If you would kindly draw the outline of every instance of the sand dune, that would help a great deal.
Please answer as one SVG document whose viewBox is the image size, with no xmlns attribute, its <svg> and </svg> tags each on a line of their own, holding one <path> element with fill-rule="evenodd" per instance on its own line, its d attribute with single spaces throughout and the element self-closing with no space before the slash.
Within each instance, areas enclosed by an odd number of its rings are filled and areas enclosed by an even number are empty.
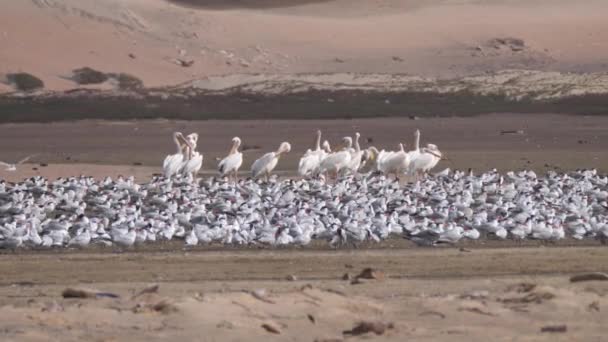
<svg viewBox="0 0 608 342">
<path fill-rule="evenodd" d="M 386 0 L 380 1 L 346 0 L 324 1 L 258 1 L 134 0 L 33 0 L 4 2 L 0 14 L 0 74 L 25 71 L 40 77 L 50 90 L 64 90 L 78 86 L 68 79 L 72 69 L 87 66 L 106 72 L 125 72 L 141 78 L 146 86 L 171 85 L 207 76 L 240 73 L 264 73 L 269 74 L 335 72 L 378 73 L 405 73 L 426 76 L 448 77 L 478 74 L 512 68 L 585 72 L 606 70 L 608 21 L 604 20 L 608 5 L 605 1 L 589 0 L 578 2 L 541 0 L 531 1 L 450 1 Z M 495 47 L 495 40 L 510 37 L 522 40 L 523 47 Z M 193 62 L 190 67 L 179 66 L 180 61 Z M 3 85 L 0 92 L 12 89 Z"/>
</svg>

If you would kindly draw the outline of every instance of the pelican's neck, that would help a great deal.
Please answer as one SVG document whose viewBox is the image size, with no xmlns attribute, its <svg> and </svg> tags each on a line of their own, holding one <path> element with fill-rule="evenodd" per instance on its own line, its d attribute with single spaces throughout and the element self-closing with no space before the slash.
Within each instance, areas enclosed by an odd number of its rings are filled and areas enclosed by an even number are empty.
<svg viewBox="0 0 608 342">
<path fill-rule="evenodd" d="M 188 146 L 186 145 L 184 148 L 185 151 L 184 154 L 187 158 L 189 160 L 191 159 L 193 154 L 193 150 Z"/>
<path fill-rule="evenodd" d="M 321 143 L 321 132 L 319 131 L 317 132 L 316 145 L 316 151 L 320 151 L 321 149 L 320 145 Z"/>
<path fill-rule="evenodd" d="M 177 146 L 177 153 L 184 153 L 182 144 L 180 143 L 179 138 L 179 133 L 173 133 L 173 141 L 175 142 L 175 146 Z"/>
<path fill-rule="evenodd" d="M 360 152 L 360 146 L 359 141 L 360 135 L 357 134 L 355 140 L 355 148 L 356 152 Z"/>
<path fill-rule="evenodd" d="M 234 154 L 238 152 L 238 148 L 240 144 L 239 141 L 234 141 L 229 153 L 229 155 L 230 155 Z"/>
<path fill-rule="evenodd" d="M 418 131 L 416 131 L 415 136 L 414 149 L 417 151 L 421 150 L 420 149 L 419 145 L 420 141 L 420 132 Z"/>
</svg>

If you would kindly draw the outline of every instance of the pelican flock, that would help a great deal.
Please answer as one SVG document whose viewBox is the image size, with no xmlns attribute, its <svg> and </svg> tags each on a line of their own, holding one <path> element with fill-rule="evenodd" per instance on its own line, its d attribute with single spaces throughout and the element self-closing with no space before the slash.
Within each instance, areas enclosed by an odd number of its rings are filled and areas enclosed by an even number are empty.
<svg viewBox="0 0 608 342">
<path fill-rule="evenodd" d="M 320 145 L 321 136 L 319 131 L 314 149 L 306 152 L 302 158 L 315 157 L 301 179 L 280 179 L 271 173 L 282 155 L 292 149 L 288 142 L 281 143 L 277 151 L 265 154 L 252 164 L 252 177 L 243 180 L 236 177 L 242 163 L 241 140 L 235 136 L 228 156 L 220 161 L 218 169 L 221 176 L 196 180 L 196 174 L 202 163 L 202 153 L 193 168 L 184 167 L 196 156 L 198 136 L 178 133 L 173 135 L 177 154 L 167 156 L 163 166 L 164 174 L 139 185 L 132 177 L 98 180 L 84 176 L 49 180 L 35 176 L 18 183 L 0 182 L 0 247 L 9 249 L 24 248 L 81 248 L 96 245 L 124 248 L 157 241 L 180 240 L 187 246 L 211 244 L 244 245 L 306 245 L 316 240 L 325 241 L 332 246 L 380 241 L 391 238 L 404 238 L 424 246 L 478 239 L 523 240 L 597 239 L 605 243 L 608 239 L 608 177 L 592 169 L 565 173 L 550 172 L 540 177 L 532 171 L 507 172 L 503 175 L 495 170 L 476 175 L 471 172 L 445 170 L 433 175 L 427 174 L 444 156 L 434 144 L 419 149 L 419 132 L 415 134 L 414 153 L 406 152 L 403 145 L 396 151 L 379 151 L 375 148 L 361 149 L 356 138 L 354 149 L 351 139 L 342 139 L 346 146 L 332 153 L 329 143 Z M 416 181 L 403 184 L 398 178 L 406 174 L 416 175 Z M 353 170 L 353 158 L 358 159 L 360 168 Z M 330 182 L 323 173 L 330 173 L 336 178 Z M 388 164 L 397 166 L 385 173 Z"/>
</svg>

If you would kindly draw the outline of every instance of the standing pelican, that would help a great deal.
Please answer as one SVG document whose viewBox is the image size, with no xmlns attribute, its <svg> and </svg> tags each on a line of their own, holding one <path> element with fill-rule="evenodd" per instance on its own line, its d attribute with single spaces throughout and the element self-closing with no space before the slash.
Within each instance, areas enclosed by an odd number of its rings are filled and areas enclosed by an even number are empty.
<svg viewBox="0 0 608 342">
<path fill-rule="evenodd" d="M 345 147 L 341 150 L 337 152 L 331 153 L 326 156 L 321 163 L 320 168 L 320 172 L 324 173 L 329 172 L 334 174 L 336 179 L 338 177 L 338 173 L 344 168 L 348 166 L 351 160 L 351 152 L 349 149 L 352 145 L 352 139 L 349 137 L 344 137 L 343 140 Z"/>
<path fill-rule="evenodd" d="M 419 155 L 412 162 L 409 167 L 409 173 L 416 175 L 416 181 L 418 178 L 418 176 L 423 174 L 434 168 L 441 159 L 445 159 L 442 154 L 439 150 L 436 145 L 428 143 L 426 147 L 421 149 Z"/>
<path fill-rule="evenodd" d="M 184 165 L 187 160 L 185 154 L 187 148 L 192 148 L 190 141 L 186 140 L 181 132 L 175 132 L 173 135 L 173 139 L 175 143 L 177 148 L 177 152 L 172 155 L 168 155 L 165 159 L 163 163 L 163 172 L 165 177 L 169 178 L 178 173 Z"/>
<path fill-rule="evenodd" d="M 256 178 L 262 175 L 265 175 L 267 182 L 270 174 L 276 166 L 280 157 L 284 153 L 288 153 L 291 149 L 291 145 L 287 142 L 282 142 L 279 147 L 277 151 L 267 153 L 255 161 L 252 165 L 251 169 L 252 173 L 252 177 Z"/>
<path fill-rule="evenodd" d="M 236 183 L 238 170 L 242 164 L 242 153 L 237 150 L 241 144 L 241 139 L 238 137 L 234 137 L 232 140 L 233 143 L 229 153 L 224 159 L 222 159 L 218 165 L 218 170 L 222 177 L 227 174 L 233 176 Z"/>
<path fill-rule="evenodd" d="M 394 174 L 396 179 L 399 180 L 399 176 L 408 170 L 410 163 L 409 154 L 405 152 L 404 147 L 402 143 L 399 143 L 400 149 L 395 152 L 391 152 L 383 156 L 381 160 L 379 159 L 378 169 L 386 174 Z"/>
<path fill-rule="evenodd" d="M 317 129 L 317 135 L 315 147 L 315 150 L 308 149 L 307 151 L 300 160 L 298 168 L 298 173 L 300 176 L 315 175 L 318 173 L 321 162 L 327 154 L 321 147 L 321 131 Z"/>
<path fill-rule="evenodd" d="M 196 151 L 198 137 L 198 133 L 193 133 L 185 137 L 189 144 L 186 148 L 186 156 L 187 160 L 183 164 L 181 171 L 184 175 L 191 174 L 195 178 L 202 166 L 203 160 L 203 155 Z"/>
<path fill-rule="evenodd" d="M 351 159 L 346 168 L 349 172 L 354 174 L 358 172 L 359 168 L 361 167 L 362 159 L 364 155 L 364 151 L 361 150 L 359 142 L 360 134 L 361 133 L 357 132 L 355 134 L 355 147 L 353 151 L 351 151 Z"/>
</svg>

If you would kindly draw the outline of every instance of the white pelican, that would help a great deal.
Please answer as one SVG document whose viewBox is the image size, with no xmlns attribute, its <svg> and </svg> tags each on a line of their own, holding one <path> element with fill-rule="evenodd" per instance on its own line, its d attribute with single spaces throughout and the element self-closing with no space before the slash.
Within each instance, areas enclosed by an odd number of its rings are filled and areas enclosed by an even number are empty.
<svg viewBox="0 0 608 342">
<path fill-rule="evenodd" d="M 321 148 L 321 131 L 317 129 L 317 135 L 315 147 L 315 150 L 308 149 L 307 151 L 300 160 L 298 167 L 298 173 L 300 176 L 315 175 L 318 173 L 321 162 L 326 156 L 327 152 Z M 328 142 L 325 140 L 324 144 Z"/>
<path fill-rule="evenodd" d="M 358 171 L 361 166 L 362 160 L 364 153 L 365 152 L 361 150 L 359 143 L 360 133 L 356 131 L 355 136 L 355 147 L 353 151 L 351 153 L 351 159 L 346 168 L 348 171 L 354 174 Z"/>
<path fill-rule="evenodd" d="M 379 157 L 378 169 L 385 174 L 394 174 L 396 179 L 399 180 L 399 176 L 408 170 L 410 163 L 409 154 L 405 152 L 404 147 L 402 143 L 399 143 L 400 148 L 398 151 L 385 154 L 381 160 Z"/>
<path fill-rule="evenodd" d="M 242 153 L 237 150 L 241 144 L 241 139 L 238 137 L 234 137 L 232 140 L 233 143 L 229 153 L 224 159 L 222 159 L 218 165 L 218 170 L 222 177 L 227 174 L 230 176 L 231 173 L 236 183 L 237 179 L 237 174 L 239 169 L 242 164 Z"/>
<path fill-rule="evenodd" d="M 186 160 L 183 164 L 181 172 L 186 175 L 191 174 L 194 179 L 202 166 L 203 160 L 203 155 L 196 151 L 198 137 L 198 133 L 193 133 L 185 137 L 189 144 L 186 148 Z"/>
<path fill-rule="evenodd" d="M 26 157 L 14 164 L 7 163 L 2 161 L 0 161 L 0 165 L 4 166 L 6 167 L 5 171 L 13 172 L 17 170 L 17 165 L 23 164 L 24 163 L 30 159 L 32 157 L 36 155 L 30 155 Z"/>
<path fill-rule="evenodd" d="M 188 159 L 183 166 L 182 173 L 186 175 L 191 174 L 195 178 L 202 166 L 203 160 L 203 155 L 196 151 L 192 152 L 193 151 L 188 151 Z"/>
<path fill-rule="evenodd" d="M 343 142 L 345 143 L 345 147 L 340 151 L 329 154 L 321 163 L 320 168 L 320 172 L 324 173 L 329 172 L 334 173 L 335 177 L 337 178 L 339 172 L 344 168 L 348 166 L 351 160 L 351 152 L 349 149 L 352 145 L 352 139 L 349 137 L 344 137 Z"/>
<path fill-rule="evenodd" d="M 268 180 L 270 174 L 276 166 L 280 157 L 284 153 L 288 153 L 291 149 L 291 145 L 287 142 L 282 142 L 279 147 L 277 151 L 271 152 L 265 154 L 254 162 L 251 167 L 252 177 L 256 178 L 262 175 L 266 175 L 266 180 Z"/>
<path fill-rule="evenodd" d="M 163 163 L 163 172 L 165 177 L 169 178 L 178 173 L 184 165 L 186 159 L 184 153 L 188 147 L 193 148 L 190 145 L 190 141 L 186 140 L 181 132 L 176 132 L 172 135 L 177 148 L 177 152 L 172 155 L 168 155 L 165 159 Z"/>
<path fill-rule="evenodd" d="M 415 174 L 417 179 L 419 175 L 423 174 L 434 168 L 441 159 L 445 159 L 442 154 L 439 150 L 436 145 L 428 143 L 426 147 L 421 149 L 419 155 L 410 163 L 409 170 L 409 174 Z"/>
</svg>

